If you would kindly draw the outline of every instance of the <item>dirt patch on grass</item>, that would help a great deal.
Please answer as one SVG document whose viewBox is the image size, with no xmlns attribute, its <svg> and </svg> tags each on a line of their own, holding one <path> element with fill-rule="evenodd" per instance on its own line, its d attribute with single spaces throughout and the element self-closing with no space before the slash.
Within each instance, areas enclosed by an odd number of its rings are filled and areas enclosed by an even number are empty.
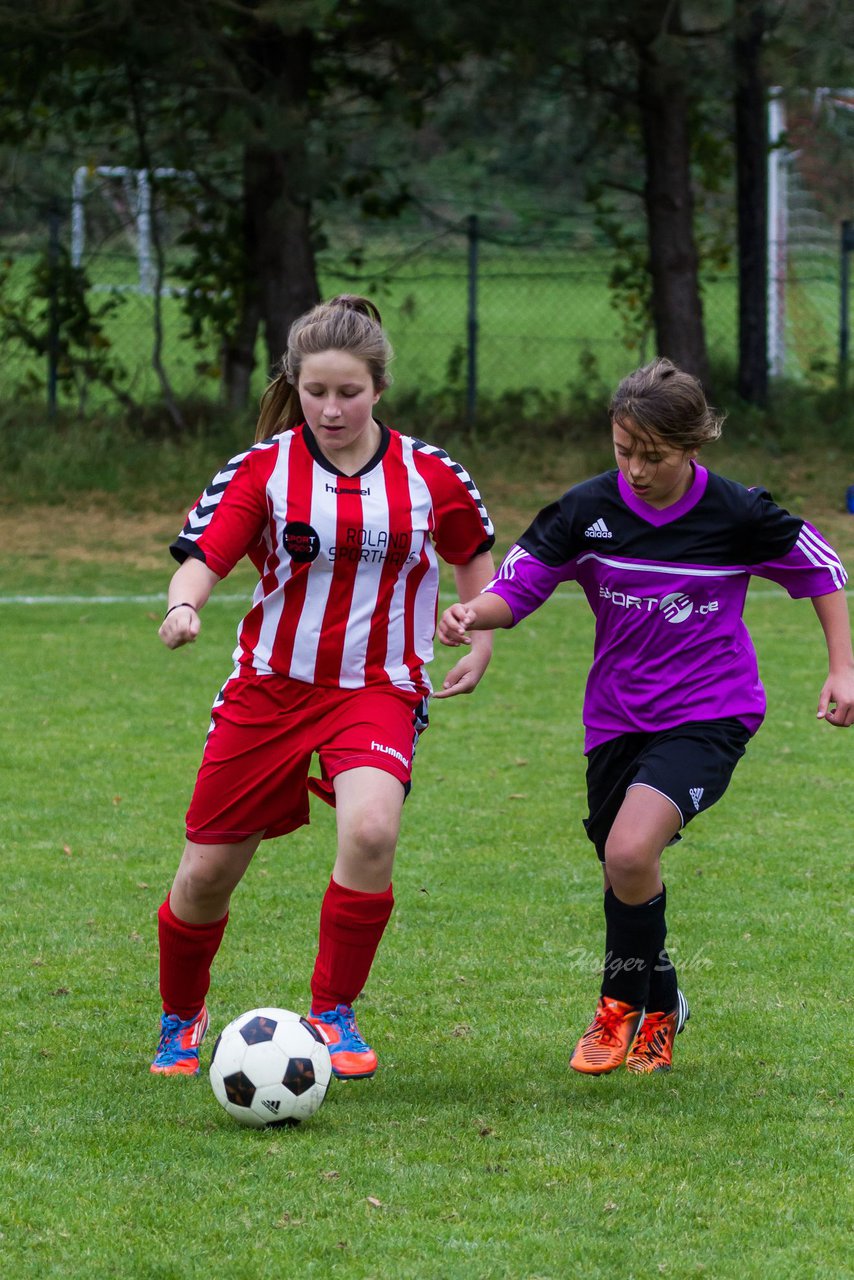
<svg viewBox="0 0 854 1280">
<path fill-rule="evenodd" d="M 171 561 L 167 549 L 183 524 L 186 512 L 127 513 L 118 507 L 86 507 L 80 509 L 50 506 L 26 506 L 15 509 L 0 508 L 0 554 L 5 559 L 21 560 L 30 557 L 51 557 L 60 564 L 96 562 L 103 564 L 125 565 L 129 568 L 169 571 Z"/>
<path fill-rule="evenodd" d="M 184 524 L 186 507 L 130 513 L 116 496 L 99 494 L 78 505 L 0 506 L 0 561 L 51 556 L 58 565 L 95 562 L 132 569 L 170 571 L 169 545 Z M 844 490 L 854 478 L 836 456 L 808 455 L 804 458 L 775 458 L 743 452 L 709 461 L 713 468 L 747 484 L 764 484 L 781 504 L 811 519 L 833 543 L 850 570 L 854 565 L 854 516 L 844 510 Z M 496 556 L 501 556 L 541 507 L 592 472 L 587 459 L 581 460 L 569 450 L 543 455 L 540 465 L 511 466 L 502 459 L 482 459 L 472 468 L 496 529 Z"/>
</svg>

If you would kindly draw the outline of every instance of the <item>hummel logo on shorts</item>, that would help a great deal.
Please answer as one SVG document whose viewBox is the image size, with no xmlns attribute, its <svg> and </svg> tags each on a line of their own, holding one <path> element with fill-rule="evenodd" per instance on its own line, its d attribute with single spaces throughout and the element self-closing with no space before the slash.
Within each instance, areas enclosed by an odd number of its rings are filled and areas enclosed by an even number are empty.
<svg viewBox="0 0 854 1280">
<path fill-rule="evenodd" d="M 699 812 L 700 802 L 704 793 L 704 788 L 699 787 L 689 789 L 689 794 L 697 812 Z"/>
<path fill-rule="evenodd" d="M 611 538 L 612 534 L 602 518 L 599 518 L 584 531 L 584 536 L 594 538 Z"/>
</svg>

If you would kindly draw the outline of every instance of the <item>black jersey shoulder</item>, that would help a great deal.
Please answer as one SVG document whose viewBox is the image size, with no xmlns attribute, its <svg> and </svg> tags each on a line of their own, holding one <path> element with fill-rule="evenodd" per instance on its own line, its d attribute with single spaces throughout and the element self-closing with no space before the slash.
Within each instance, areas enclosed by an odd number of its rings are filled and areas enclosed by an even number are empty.
<svg viewBox="0 0 854 1280">
<path fill-rule="evenodd" d="M 777 506 L 765 488 L 752 489 L 709 471 L 703 496 L 681 516 L 664 523 L 655 524 L 625 503 L 618 486 L 618 473 L 615 469 L 578 484 L 541 511 L 519 540 L 519 545 L 548 564 L 561 565 L 587 552 L 666 563 L 716 565 L 757 564 L 787 555 L 797 540 L 803 521 Z"/>
<path fill-rule="evenodd" d="M 752 565 L 779 559 L 790 552 L 798 540 L 804 521 L 776 504 L 768 490 L 762 486 L 749 487 L 709 471 L 706 491 L 697 508 L 697 519 L 708 529 L 716 527 L 729 528 L 735 562 Z"/>
<path fill-rule="evenodd" d="M 614 470 L 581 482 L 568 490 L 560 497 L 540 511 L 518 540 L 519 545 L 545 563 L 556 566 L 572 560 L 584 546 L 584 531 L 606 511 L 613 517 L 615 502 L 619 502 L 617 483 L 618 472 Z"/>
</svg>

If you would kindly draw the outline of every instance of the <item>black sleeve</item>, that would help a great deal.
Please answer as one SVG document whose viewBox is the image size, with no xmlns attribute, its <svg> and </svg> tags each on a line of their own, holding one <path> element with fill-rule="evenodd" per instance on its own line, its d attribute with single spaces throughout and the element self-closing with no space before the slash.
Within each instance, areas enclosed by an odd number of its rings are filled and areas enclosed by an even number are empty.
<svg viewBox="0 0 854 1280">
<path fill-rule="evenodd" d="M 518 540 L 518 545 L 547 565 L 554 567 L 564 564 L 573 558 L 578 550 L 572 531 L 572 512 L 574 505 L 571 493 L 567 493 L 562 498 L 542 509 Z"/>
<path fill-rule="evenodd" d="M 776 504 L 767 489 L 757 487 L 749 490 L 741 533 L 743 543 L 742 558 L 744 564 L 759 564 L 779 560 L 791 551 L 799 537 L 804 521 Z"/>
</svg>

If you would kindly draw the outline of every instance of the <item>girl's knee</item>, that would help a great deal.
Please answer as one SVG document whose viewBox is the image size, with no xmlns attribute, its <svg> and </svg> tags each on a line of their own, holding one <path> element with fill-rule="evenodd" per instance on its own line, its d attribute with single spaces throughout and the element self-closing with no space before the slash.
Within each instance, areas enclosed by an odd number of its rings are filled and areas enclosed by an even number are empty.
<svg viewBox="0 0 854 1280">
<path fill-rule="evenodd" d="M 225 895 L 229 895 L 234 887 L 234 876 L 232 868 L 212 859 L 184 857 L 179 867 L 175 880 L 175 886 L 186 901 L 202 905 L 208 901 L 221 899 Z"/>
<path fill-rule="evenodd" d="M 641 843 L 623 837 L 619 839 L 608 838 L 605 848 L 605 870 L 612 883 L 616 879 L 631 879 L 647 875 L 658 861 L 658 852 L 650 850 Z"/>
<path fill-rule="evenodd" d="M 364 810 L 352 818 L 342 836 L 342 842 L 363 861 L 370 862 L 384 861 L 394 854 L 398 831 L 398 822 L 390 820 L 383 813 Z"/>
<path fill-rule="evenodd" d="M 384 893 L 391 882 L 399 823 L 399 815 L 379 805 L 360 804 L 347 806 L 344 813 L 339 812 L 338 847 L 333 876 L 341 884 L 352 889 L 369 893 Z"/>
</svg>

